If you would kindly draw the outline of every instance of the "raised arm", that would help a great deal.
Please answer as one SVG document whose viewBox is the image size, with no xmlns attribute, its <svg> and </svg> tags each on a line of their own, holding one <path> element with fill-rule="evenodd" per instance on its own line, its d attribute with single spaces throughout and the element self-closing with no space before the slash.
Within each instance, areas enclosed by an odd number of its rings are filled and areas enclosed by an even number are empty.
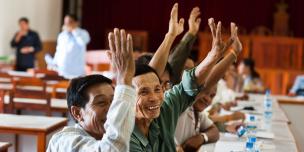
<svg viewBox="0 0 304 152">
<path fill-rule="evenodd" d="M 222 41 L 221 34 L 221 22 L 219 21 L 217 25 L 217 27 L 215 27 L 214 19 L 212 18 L 211 17 L 208 21 L 209 26 L 211 30 L 213 40 L 212 42 L 212 46 L 211 50 L 208 54 L 206 58 L 196 67 L 195 71 L 195 75 L 197 84 L 204 87 L 206 82 L 207 77 L 214 66 L 222 57 L 224 53 L 226 50 L 226 48 L 230 46 L 232 42 L 230 41 L 226 44 Z"/>
<path fill-rule="evenodd" d="M 186 33 L 182 39 L 173 50 L 169 57 L 168 61 L 171 67 L 172 67 L 172 71 L 173 73 L 170 79 L 171 79 L 172 83 L 175 84 L 179 83 L 181 78 L 181 75 L 184 69 L 184 65 L 187 59 L 190 54 L 194 41 L 195 43 L 197 33 L 199 30 L 199 28 L 201 20 L 199 17 L 200 13 L 200 9 L 198 7 L 194 7 L 196 8 L 193 8 L 190 14 L 189 21 L 188 19 L 189 29 L 187 33 Z"/>
<path fill-rule="evenodd" d="M 89 33 L 85 30 L 83 30 L 78 28 L 74 30 L 73 29 L 72 33 L 75 38 L 77 43 L 81 46 L 86 46 L 90 41 L 90 37 Z"/>
<path fill-rule="evenodd" d="M 169 28 L 168 32 L 165 37 L 163 41 L 155 53 L 149 64 L 152 68 L 154 68 L 158 74 L 159 75 L 161 76 L 163 73 L 165 69 L 165 67 L 167 63 L 170 50 L 171 47 L 176 37 L 183 32 L 184 28 L 184 19 L 182 18 L 178 20 L 178 5 L 179 4 L 175 3 L 171 11 L 171 14 L 169 24 Z"/>
<path fill-rule="evenodd" d="M 206 82 L 204 86 L 204 89 L 207 90 L 209 89 L 217 83 L 219 79 L 223 77 L 226 71 L 231 64 L 237 60 L 237 56 L 241 53 L 242 49 L 242 45 L 238 37 L 237 31 L 238 33 L 238 27 L 234 24 L 236 23 L 231 23 L 231 37 L 228 43 L 232 43 L 230 51 L 227 54 L 219 63 L 214 66 L 208 75 L 206 79 Z M 229 45 L 227 45 L 224 49 L 224 51 L 227 50 Z"/>
<path fill-rule="evenodd" d="M 105 124 L 106 133 L 101 141 L 106 145 L 105 147 L 109 146 L 109 149 L 104 149 L 104 151 L 128 151 L 129 149 L 130 138 L 135 122 L 135 108 L 136 98 L 135 90 L 131 86 L 131 82 L 133 77 L 135 73 L 135 64 L 133 58 L 133 49 L 132 38 L 130 34 L 126 35 L 125 30 L 120 30 L 115 28 L 113 33 L 109 33 L 110 57 L 113 67 L 117 73 L 116 74 L 117 85 L 115 91 L 113 103 L 112 103 L 107 115 L 107 120 Z M 100 148 L 105 148 L 102 144 Z"/>
</svg>

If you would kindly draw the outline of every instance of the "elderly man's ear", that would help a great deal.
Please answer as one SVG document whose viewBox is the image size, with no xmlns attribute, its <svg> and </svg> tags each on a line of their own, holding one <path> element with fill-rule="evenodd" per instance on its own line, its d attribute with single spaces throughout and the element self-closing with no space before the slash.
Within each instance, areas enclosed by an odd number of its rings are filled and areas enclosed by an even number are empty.
<svg viewBox="0 0 304 152">
<path fill-rule="evenodd" d="M 81 111 L 81 107 L 73 106 L 71 106 L 71 111 L 70 111 L 74 119 L 78 121 L 76 122 L 80 122 L 83 121 L 83 117 Z"/>
</svg>

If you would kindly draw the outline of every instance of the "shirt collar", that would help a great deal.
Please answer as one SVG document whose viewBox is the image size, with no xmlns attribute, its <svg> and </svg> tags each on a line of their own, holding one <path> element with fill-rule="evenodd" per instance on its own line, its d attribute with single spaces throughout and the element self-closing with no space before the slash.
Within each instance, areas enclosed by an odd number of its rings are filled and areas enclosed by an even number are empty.
<svg viewBox="0 0 304 152">
<path fill-rule="evenodd" d="M 154 119 L 151 123 L 151 124 L 149 128 L 149 137 L 151 141 L 151 145 L 153 145 L 153 144 L 158 137 L 158 136 L 160 132 L 158 124 L 157 124 Z M 146 146 L 150 143 L 149 142 L 148 138 L 143 135 L 143 134 L 137 126 L 138 125 L 135 125 L 134 130 L 133 132 L 136 137 L 144 147 L 148 147 Z"/>
<path fill-rule="evenodd" d="M 84 130 L 82 126 L 80 126 L 77 122 L 74 127 L 80 129 L 85 136 L 88 136 L 93 137 L 91 135 Z"/>
</svg>

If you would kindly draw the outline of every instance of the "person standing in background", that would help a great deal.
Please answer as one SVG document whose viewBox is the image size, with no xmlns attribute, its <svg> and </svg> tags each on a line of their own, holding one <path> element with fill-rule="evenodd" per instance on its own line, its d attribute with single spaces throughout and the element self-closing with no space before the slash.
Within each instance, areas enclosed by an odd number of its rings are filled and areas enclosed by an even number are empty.
<svg viewBox="0 0 304 152">
<path fill-rule="evenodd" d="M 65 16 L 64 20 L 64 24 L 62 30 L 63 30 L 59 35 L 57 41 L 56 53 L 55 54 L 54 59 L 51 59 L 49 55 L 45 56 L 45 59 L 49 67 L 51 67 L 56 70 L 59 74 L 60 75 L 68 79 L 70 79 L 81 76 L 85 75 L 85 69 L 86 63 L 85 59 L 86 47 L 89 42 L 90 42 L 90 38 L 89 33 L 85 30 L 80 28 L 79 26 L 77 17 L 73 15 L 69 14 Z"/>
<path fill-rule="evenodd" d="M 30 29 L 29 25 L 29 21 L 27 18 L 23 17 L 19 19 L 19 31 L 16 33 L 11 42 L 11 46 L 15 48 L 16 48 L 16 65 L 15 70 L 20 71 L 25 71 L 30 68 L 34 68 L 35 58 L 35 54 L 42 49 L 42 47 L 40 39 L 38 33 Z"/>
</svg>

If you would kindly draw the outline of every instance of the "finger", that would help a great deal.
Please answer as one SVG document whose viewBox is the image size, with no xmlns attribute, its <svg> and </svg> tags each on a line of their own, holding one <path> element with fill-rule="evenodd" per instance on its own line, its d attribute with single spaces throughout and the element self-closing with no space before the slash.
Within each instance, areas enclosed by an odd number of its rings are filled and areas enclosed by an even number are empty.
<svg viewBox="0 0 304 152">
<path fill-rule="evenodd" d="M 200 14 L 200 10 L 199 7 L 196 7 L 192 9 L 190 16 L 190 18 L 195 18 Z"/>
<path fill-rule="evenodd" d="M 220 40 L 221 40 L 221 21 L 219 21 L 217 25 L 216 32 L 216 38 Z"/>
<path fill-rule="evenodd" d="M 216 34 L 214 23 L 214 19 L 213 18 L 209 18 L 208 20 L 208 24 L 210 28 L 212 35 L 213 38 L 215 38 L 215 32 Z"/>
<path fill-rule="evenodd" d="M 106 54 L 110 61 L 112 61 L 112 55 L 111 51 L 106 51 Z"/>
<path fill-rule="evenodd" d="M 236 27 L 234 22 L 231 22 L 230 26 L 231 30 L 231 37 L 235 37 L 235 29 Z"/>
<path fill-rule="evenodd" d="M 177 22 L 178 20 L 178 3 L 175 3 L 171 11 L 171 20 Z"/>
<path fill-rule="evenodd" d="M 127 37 L 127 48 L 128 52 L 132 57 L 133 55 L 132 56 L 133 53 L 133 42 L 131 34 L 128 34 Z"/>
<path fill-rule="evenodd" d="M 115 52 L 116 50 L 115 49 L 115 45 L 114 40 L 115 42 L 114 37 L 114 35 L 111 31 L 108 35 L 109 47 L 111 51 Z"/>
<path fill-rule="evenodd" d="M 201 21 L 201 18 L 199 18 L 196 20 L 196 24 L 200 25 Z"/>
<path fill-rule="evenodd" d="M 236 25 L 235 30 L 235 36 L 238 37 L 238 27 Z"/>
<path fill-rule="evenodd" d="M 182 18 L 180 19 L 178 25 L 179 23 L 179 27 L 183 26 L 182 27 L 184 26 L 184 21 L 185 23 L 184 18 Z"/>
<path fill-rule="evenodd" d="M 120 44 L 121 46 L 120 41 L 120 33 L 118 28 L 115 28 L 114 31 L 115 45 L 116 53 L 119 53 L 121 51 L 121 47 Z"/>
<path fill-rule="evenodd" d="M 123 53 L 127 51 L 127 43 L 126 34 L 124 29 L 122 29 L 120 30 L 121 42 L 121 50 Z"/>
</svg>

